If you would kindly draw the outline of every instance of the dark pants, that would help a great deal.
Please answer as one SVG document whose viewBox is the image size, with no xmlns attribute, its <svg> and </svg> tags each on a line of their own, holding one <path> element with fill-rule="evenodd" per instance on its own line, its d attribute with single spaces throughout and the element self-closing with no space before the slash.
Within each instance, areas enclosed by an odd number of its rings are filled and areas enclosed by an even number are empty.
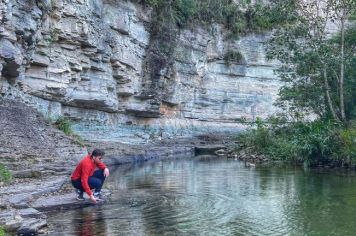
<svg viewBox="0 0 356 236">
<path fill-rule="evenodd" d="M 90 189 L 95 189 L 95 192 L 100 192 L 105 180 L 104 171 L 102 170 L 96 170 L 93 175 L 88 178 L 88 182 Z M 71 181 L 74 188 L 75 188 L 83 192 L 84 192 L 84 190 L 81 183 L 81 179 L 76 179 L 78 180 L 73 180 Z"/>
</svg>

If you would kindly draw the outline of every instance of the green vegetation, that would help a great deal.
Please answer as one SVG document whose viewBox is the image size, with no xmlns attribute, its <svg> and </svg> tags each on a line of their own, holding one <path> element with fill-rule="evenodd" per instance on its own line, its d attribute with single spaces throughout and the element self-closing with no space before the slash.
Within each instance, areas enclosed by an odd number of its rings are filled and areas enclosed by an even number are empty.
<svg viewBox="0 0 356 236">
<path fill-rule="evenodd" d="M 57 119 L 54 124 L 55 124 L 58 129 L 63 131 L 66 135 L 72 135 L 73 133 L 71 126 L 71 125 L 70 121 L 67 118 L 61 117 Z"/>
<path fill-rule="evenodd" d="M 224 60 L 227 65 L 229 65 L 233 62 L 239 63 L 243 63 L 244 62 L 244 58 L 242 54 L 240 53 L 242 52 L 230 50 L 226 52 L 224 56 Z"/>
<path fill-rule="evenodd" d="M 54 9 L 56 9 L 58 7 L 56 3 L 56 0 L 51 0 L 50 3 L 51 7 Z"/>
<path fill-rule="evenodd" d="M 253 3 L 249 0 L 245 0 L 237 2 L 230 0 L 135 0 L 139 3 L 151 6 L 154 10 L 154 15 L 156 18 L 155 24 L 159 23 L 160 24 L 173 23 L 182 28 L 191 24 L 211 25 L 213 23 L 217 23 L 225 25 L 234 36 L 244 33 L 269 30 L 278 25 L 282 25 L 286 23 L 294 20 L 295 14 L 292 7 L 294 3 L 294 0 L 273 0 L 268 4 L 263 3 L 261 0 Z"/>
<path fill-rule="evenodd" d="M 348 127 L 344 127 L 338 123 L 327 121 L 299 122 L 287 123 L 285 119 L 278 119 L 274 118 L 264 122 L 258 119 L 246 133 L 238 137 L 239 145 L 239 149 L 251 148 L 252 152 L 267 156 L 272 160 L 280 160 L 289 161 L 295 163 L 304 163 L 311 166 L 318 165 L 322 165 L 331 164 L 341 166 L 351 166 L 356 157 L 356 126 L 352 125 Z"/>
<path fill-rule="evenodd" d="M 0 236 L 6 236 L 5 230 L 4 230 L 2 226 L 0 226 Z"/>
<path fill-rule="evenodd" d="M 11 173 L 4 165 L 0 163 L 0 182 L 4 183 L 8 183 L 11 182 L 12 178 L 12 174 Z"/>
<path fill-rule="evenodd" d="M 70 120 L 66 118 L 62 117 L 59 117 L 54 123 L 54 124 L 58 129 L 63 131 L 66 135 L 72 137 L 74 142 L 79 145 L 83 147 L 86 145 L 84 143 L 80 136 L 75 133 L 72 129 Z"/>
<path fill-rule="evenodd" d="M 351 12 L 356 9 L 356 2 L 352 0 L 338 1 L 326 0 L 327 8 L 319 4 L 315 4 L 317 1 L 298 6 L 299 15 L 296 19 L 294 24 L 287 25 L 280 30 L 276 31 L 269 43 L 268 54 L 269 58 L 273 59 L 277 59 L 283 63 L 277 73 L 285 84 L 280 91 L 280 98 L 277 104 L 286 110 L 295 115 L 310 113 L 318 115 L 320 119 L 325 118 L 343 122 L 355 118 L 354 111 L 356 107 L 354 103 L 356 97 L 355 90 L 356 82 L 354 69 L 356 65 L 355 51 L 356 41 L 356 25 L 346 28 L 345 21 Z M 328 31 L 327 22 L 337 22 L 340 32 L 331 39 Z M 321 16 L 317 17 L 315 15 L 318 11 Z M 342 16 L 340 12 L 344 12 Z"/>
<path fill-rule="evenodd" d="M 49 32 L 49 36 L 48 40 L 49 44 L 53 44 L 53 43 L 58 41 L 58 37 L 59 37 L 60 30 L 57 28 L 50 27 Z"/>
<path fill-rule="evenodd" d="M 276 59 L 281 62 L 281 66 L 276 72 L 284 83 L 279 92 L 279 98 L 276 103 L 284 112 L 283 116 L 288 118 L 276 118 L 265 121 L 257 120 L 247 132 L 239 137 L 240 144 L 239 148 L 247 149 L 254 153 L 262 154 L 274 160 L 283 160 L 312 165 L 322 165 L 353 166 L 356 158 L 356 89 L 356 53 L 356 23 L 346 24 L 347 19 L 352 19 L 356 11 L 356 2 L 352 0 L 338 1 L 328 0 L 321 4 L 317 0 L 308 2 L 298 2 L 294 6 L 298 14 L 292 23 L 283 25 L 280 29 L 276 30 L 268 45 L 268 55 L 270 59 Z M 329 21 L 337 24 L 339 32 L 330 37 L 327 26 Z"/>
</svg>

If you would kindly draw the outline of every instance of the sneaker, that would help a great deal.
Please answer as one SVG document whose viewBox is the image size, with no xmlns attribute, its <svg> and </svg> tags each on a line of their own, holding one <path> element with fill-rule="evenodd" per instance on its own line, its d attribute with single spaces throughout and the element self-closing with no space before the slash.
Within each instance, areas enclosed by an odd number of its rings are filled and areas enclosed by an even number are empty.
<svg viewBox="0 0 356 236">
<path fill-rule="evenodd" d="M 79 190 L 75 191 L 77 192 L 77 198 L 76 199 L 80 201 L 84 201 L 85 199 L 83 195 L 85 193 Z"/>
<path fill-rule="evenodd" d="M 94 192 L 94 196 L 97 201 L 104 201 L 105 200 L 102 195 L 101 192 Z"/>
</svg>

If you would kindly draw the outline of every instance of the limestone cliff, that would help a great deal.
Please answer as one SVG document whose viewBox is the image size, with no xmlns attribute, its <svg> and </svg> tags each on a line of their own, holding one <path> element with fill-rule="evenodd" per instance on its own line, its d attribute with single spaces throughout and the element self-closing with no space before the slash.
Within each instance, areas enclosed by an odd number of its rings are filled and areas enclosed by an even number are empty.
<svg viewBox="0 0 356 236">
<path fill-rule="evenodd" d="M 64 116 L 72 120 L 75 131 L 85 139 L 91 141 L 116 141 L 126 143 L 140 143 L 152 138 L 190 137 L 203 134 L 234 132 L 244 128 L 235 121 L 240 118 L 252 120 L 258 117 L 266 117 L 277 111 L 273 106 L 280 83 L 273 73 L 276 63 L 266 60 L 264 44 L 269 35 L 263 34 L 250 34 L 233 41 L 227 41 L 225 29 L 219 25 L 213 25 L 209 28 L 196 26 L 192 29 L 181 29 L 176 40 L 171 63 L 159 71 L 155 71 L 150 68 L 160 61 L 146 61 L 153 57 L 149 49 L 152 39 L 150 32 L 151 9 L 123 0 L 0 0 L 0 86 L 1 97 L 24 102 L 36 108 L 46 116 L 52 118 Z M 230 50 L 237 50 L 243 55 L 243 60 L 227 64 L 222 58 Z M 153 70 L 158 80 L 153 81 L 149 75 Z"/>
</svg>

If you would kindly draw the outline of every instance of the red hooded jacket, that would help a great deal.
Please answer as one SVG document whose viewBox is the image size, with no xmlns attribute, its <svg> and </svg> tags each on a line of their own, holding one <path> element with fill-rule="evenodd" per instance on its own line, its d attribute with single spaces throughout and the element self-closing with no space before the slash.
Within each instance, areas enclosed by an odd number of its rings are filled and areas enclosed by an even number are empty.
<svg viewBox="0 0 356 236">
<path fill-rule="evenodd" d="M 71 180 L 76 180 L 81 179 L 81 183 L 83 188 L 88 195 L 88 196 L 92 195 L 92 191 L 90 189 L 88 182 L 88 178 L 93 175 L 94 171 L 95 171 L 96 167 L 103 170 L 107 167 L 106 166 L 103 162 L 98 162 L 96 165 L 94 162 L 90 157 L 88 154 L 85 158 L 80 161 L 73 173 L 71 177 Z"/>
</svg>

